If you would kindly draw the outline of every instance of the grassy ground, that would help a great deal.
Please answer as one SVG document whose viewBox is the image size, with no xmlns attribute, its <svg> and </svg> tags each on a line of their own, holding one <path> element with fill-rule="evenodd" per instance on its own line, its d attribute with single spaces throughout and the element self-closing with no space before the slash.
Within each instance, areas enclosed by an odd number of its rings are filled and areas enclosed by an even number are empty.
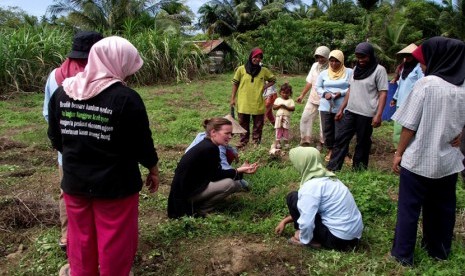
<svg viewBox="0 0 465 276">
<path fill-rule="evenodd" d="M 390 142 L 392 123 L 386 123 L 374 132 L 374 141 L 369 171 L 354 174 L 346 167 L 337 175 L 351 190 L 363 215 L 365 227 L 360 248 L 353 252 L 345 253 L 323 250 L 312 250 L 290 246 L 285 240 L 294 232 L 289 225 L 282 237 L 274 235 L 274 227 L 287 213 L 284 198 L 287 193 L 298 188 L 299 176 L 286 157 L 272 158 L 267 154 L 275 132 L 269 123 L 264 129 L 264 142 L 258 147 L 250 146 L 241 152 L 241 160 L 260 161 L 261 167 L 257 173 L 246 178 L 252 185 L 251 192 L 233 195 L 216 213 L 204 219 L 185 218 L 178 220 L 168 220 L 166 215 L 167 197 L 174 170 L 186 147 L 201 129 L 201 120 L 207 117 L 226 115 L 229 111 L 230 81 L 232 74 L 225 74 L 186 84 L 137 88 L 146 104 L 155 143 L 160 156 L 161 184 L 158 194 L 149 194 L 143 189 L 140 200 L 140 244 L 134 267 L 135 275 L 402 275 L 464 275 L 465 247 L 465 199 L 464 184 L 460 182 L 457 189 L 458 201 L 457 220 L 452 253 L 449 261 L 439 262 L 430 259 L 422 249 L 416 248 L 414 268 L 405 268 L 385 257 L 390 248 L 395 224 L 398 177 L 389 172 L 393 150 Z M 54 275 L 66 261 L 66 255 L 58 249 L 57 242 L 59 235 L 57 201 L 59 190 L 55 156 L 46 137 L 46 124 L 41 114 L 43 94 L 19 94 L 0 103 L 0 209 L 0 275 Z M 294 88 L 294 99 L 304 86 L 304 76 L 279 76 L 278 84 L 288 80 Z M 292 119 L 293 147 L 299 143 L 298 123 L 304 106 L 298 105 Z M 319 129 L 315 124 L 314 133 Z"/>
</svg>

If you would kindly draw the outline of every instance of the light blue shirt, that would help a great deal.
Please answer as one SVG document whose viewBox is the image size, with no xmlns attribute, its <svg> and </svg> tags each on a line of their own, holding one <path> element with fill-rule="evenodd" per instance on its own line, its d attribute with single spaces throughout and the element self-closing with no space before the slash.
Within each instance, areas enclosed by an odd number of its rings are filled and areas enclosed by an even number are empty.
<svg viewBox="0 0 465 276">
<path fill-rule="evenodd" d="M 300 242 L 304 244 L 309 244 L 312 239 L 315 226 L 315 218 L 316 214 L 320 214 L 323 223 L 333 235 L 341 239 L 347 240 L 360 239 L 362 235 L 363 227 L 362 217 L 360 212 L 357 207 L 352 195 L 346 186 L 338 179 L 326 177 L 312 179 L 304 183 L 298 191 L 298 199 L 297 206 L 300 213 L 300 216 L 297 222 L 300 229 Z"/>
<path fill-rule="evenodd" d="M 406 79 L 399 78 L 398 83 L 398 87 L 393 97 L 397 102 L 396 103 L 396 107 L 399 108 L 405 101 L 410 93 L 413 89 L 414 84 L 421 78 L 425 76 L 424 75 L 421 69 L 420 64 L 419 62 L 414 69 L 410 72 Z"/>
<path fill-rule="evenodd" d="M 56 69 L 54 69 L 49 75 L 46 82 L 45 89 L 44 93 L 45 92 L 43 108 L 43 115 L 46 121 L 48 122 L 48 106 L 51 98 L 53 94 L 59 86 L 58 85 L 55 78 L 55 73 Z M 58 154 L 58 162 L 61 167 L 62 165 L 62 155 L 59 151 Z"/>
<path fill-rule="evenodd" d="M 328 69 L 321 72 L 317 80 L 316 85 L 316 90 L 320 98 L 319 111 L 323 111 L 327 112 L 336 113 L 338 112 L 340 107 L 349 88 L 349 81 L 352 75 L 352 69 L 346 67 L 346 72 L 344 78 L 336 80 L 332 80 L 329 78 Z M 326 92 L 331 93 L 332 99 L 327 101 L 323 95 Z M 341 92 L 341 98 L 333 99 L 336 93 Z"/>
<path fill-rule="evenodd" d="M 222 169 L 225 170 L 233 169 L 233 167 L 228 163 L 226 155 L 226 149 L 228 149 L 224 146 L 221 145 L 217 147 L 219 147 L 221 164 Z M 189 146 L 186 150 L 185 152 L 189 151 L 191 148 L 201 142 L 206 137 L 206 133 L 204 132 L 202 132 L 197 135 L 194 140 Z M 235 154 L 237 154 L 237 150 L 230 146 L 227 146 L 230 150 L 234 151 Z"/>
</svg>

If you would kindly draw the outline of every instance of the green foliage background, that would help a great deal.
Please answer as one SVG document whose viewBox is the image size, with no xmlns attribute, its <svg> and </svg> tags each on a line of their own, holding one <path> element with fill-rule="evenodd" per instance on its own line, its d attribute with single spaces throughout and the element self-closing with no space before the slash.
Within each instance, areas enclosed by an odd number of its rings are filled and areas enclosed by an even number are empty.
<svg viewBox="0 0 465 276">
<path fill-rule="evenodd" d="M 159 83 L 187 82 L 204 77 L 209 60 L 192 41 L 222 38 L 234 49 L 233 55 L 227 55 L 227 71 L 235 68 L 246 61 L 251 47 L 263 47 L 265 54 L 264 63 L 278 73 L 302 73 L 307 71 L 313 61 L 313 54 L 316 47 L 323 45 L 343 51 L 346 57 L 346 66 L 352 67 L 354 47 L 360 42 L 368 41 L 374 44 L 380 61 L 391 73 L 400 61 L 394 54 L 411 43 L 420 44 L 423 40 L 433 36 L 442 35 L 460 39 L 465 39 L 465 12 L 463 0 L 445 0 L 441 3 L 424 0 L 374 1 L 314 1 L 310 6 L 294 1 L 208 1 L 199 10 L 198 23 L 194 24 L 193 13 L 180 0 L 140 1 L 123 1 L 115 3 L 106 0 L 95 2 L 60 0 L 49 8 L 53 16 L 37 19 L 16 8 L 0 9 L 0 94 L 17 91 L 38 92 L 42 91 L 47 74 L 60 64 L 69 52 L 73 34 L 78 30 L 97 30 L 107 35 L 120 35 L 132 42 L 139 50 L 146 64 L 131 82 L 136 85 L 149 85 Z M 195 26 L 200 27 L 205 33 L 191 34 Z M 70 15 L 63 15 L 60 11 L 69 11 Z M 89 8 L 93 13 L 86 13 Z"/>
</svg>

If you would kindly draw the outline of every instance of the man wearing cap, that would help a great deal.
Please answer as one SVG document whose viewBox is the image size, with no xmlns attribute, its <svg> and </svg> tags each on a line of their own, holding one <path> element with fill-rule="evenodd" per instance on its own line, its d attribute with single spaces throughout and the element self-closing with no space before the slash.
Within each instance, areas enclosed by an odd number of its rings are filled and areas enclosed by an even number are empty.
<svg viewBox="0 0 465 276">
<path fill-rule="evenodd" d="M 412 90 L 414 85 L 418 80 L 424 76 L 420 64 L 412 55 L 412 52 L 418 47 L 412 43 L 397 53 L 397 55 L 403 59 L 404 61 L 401 66 L 398 83 L 397 89 L 390 103 L 390 107 L 396 106 L 396 110 L 403 104 Z M 402 126 L 395 122 L 394 123 L 393 141 L 396 147 L 400 137 Z"/>
<path fill-rule="evenodd" d="M 47 122 L 48 120 L 48 107 L 50 99 L 53 94 L 58 87 L 61 86 L 65 78 L 73 77 L 78 73 L 83 71 L 86 65 L 89 52 L 92 45 L 103 38 L 103 37 L 100 33 L 91 31 L 77 33 L 73 38 L 72 49 L 67 58 L 59 67 L 55 69 L 49 74 L 45 87 L 45 95 L 43 107 L 43 115 Z M 63 198 L 63 194 L 61 191 L 60 195 L 59 204 L 61 228 L 61 236 L 59 240 L 59 246 L 66 250 L 67 240 L 67 217 L 65 205 Z M 58 162 L 60 182 L 62 177 L 62 156 L 60 152 L 58 152 Z"/>
</svg>

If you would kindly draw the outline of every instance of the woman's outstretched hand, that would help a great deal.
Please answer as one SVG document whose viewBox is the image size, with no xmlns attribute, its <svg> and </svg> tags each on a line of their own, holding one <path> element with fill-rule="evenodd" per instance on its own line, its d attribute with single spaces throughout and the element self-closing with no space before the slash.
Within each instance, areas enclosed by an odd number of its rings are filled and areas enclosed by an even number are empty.
<svg viewBox="0 0 465 276">
<path fill-rule="evenodd" d="M 237 167 L 237 172 L 241 173 L 252 174 L 256 172 L 259 166 L 257 162 L 251 164 L 246 161 L 243 165 L 238 168 Z"/>
</svg>

